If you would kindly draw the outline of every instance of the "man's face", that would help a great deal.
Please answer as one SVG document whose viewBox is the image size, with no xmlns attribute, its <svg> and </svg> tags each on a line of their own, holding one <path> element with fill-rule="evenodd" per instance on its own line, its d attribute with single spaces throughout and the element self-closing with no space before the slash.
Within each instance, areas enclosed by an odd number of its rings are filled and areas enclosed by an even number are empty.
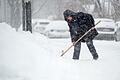
<svg viewBox="0 0 120 80">
<path fill-rule="evenodd" d="M 72 21 L 73 18 L 70 16 L 67 17 L 68 21 Z"/>
</svg>

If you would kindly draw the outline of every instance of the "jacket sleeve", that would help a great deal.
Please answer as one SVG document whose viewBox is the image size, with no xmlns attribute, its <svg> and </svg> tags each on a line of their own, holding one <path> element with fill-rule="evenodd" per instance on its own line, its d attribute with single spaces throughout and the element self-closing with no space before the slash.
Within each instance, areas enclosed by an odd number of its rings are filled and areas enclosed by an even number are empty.
<svg viewBox="0 0 120 80">
<path fill-rule="evenodd" d="M 73 29 L 75 28 L 72 28 L 69 24 L 70 37 L 71 35 L 71 41 L 74 42 L 77 40 L 77 31 Z"/>
</svg>

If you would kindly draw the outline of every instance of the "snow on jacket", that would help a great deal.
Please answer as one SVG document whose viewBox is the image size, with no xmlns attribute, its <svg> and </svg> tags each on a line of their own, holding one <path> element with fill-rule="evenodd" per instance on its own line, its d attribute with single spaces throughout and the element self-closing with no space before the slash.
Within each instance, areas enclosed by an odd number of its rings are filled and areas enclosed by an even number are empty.
<svg viewBox="0 0 120 80">
<path fill-rule="evenodd" d="M 65 10 L 67 11 L 63 11 L 65 12 L 63 13 L 65 21 L 67 21 L 67 22 L 69 26 L 70 31 L 69 29 L 70 33 L 72 42 L 76 41 L 77 40 L 83 35 L 90 29 L 93 27 L 94 27 L 95 23 L 94 25 L 94 20 L 92 16 L 93 15 L 91 15 L 87 13 L 80 12 L 76 13 L 70 10 Z M 86 42 L 90 40 L 93 40 L 95 37 L 96 35 L 97 37 L 98 33 L 96 29 L 95 28 L 92 30 L 80 40 L 83 42 Z M 73 18 L 72 21 L 67 20 L 67 17 L 70 16 Z"/>
</svg>

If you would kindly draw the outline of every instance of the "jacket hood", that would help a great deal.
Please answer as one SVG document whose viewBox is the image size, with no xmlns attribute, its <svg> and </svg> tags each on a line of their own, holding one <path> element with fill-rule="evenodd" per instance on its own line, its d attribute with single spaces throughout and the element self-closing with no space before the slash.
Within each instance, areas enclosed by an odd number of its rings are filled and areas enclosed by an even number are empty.
<svg viewBox="0 0 120 80">
<path fill-rule="evenodd" d="M 76 13 L 68 9 L 66 10 L 65 10 L 63 14 L 65 19 L 65 21 L 68 16 L 72 16 L 76 15 Z"/>
</svg>

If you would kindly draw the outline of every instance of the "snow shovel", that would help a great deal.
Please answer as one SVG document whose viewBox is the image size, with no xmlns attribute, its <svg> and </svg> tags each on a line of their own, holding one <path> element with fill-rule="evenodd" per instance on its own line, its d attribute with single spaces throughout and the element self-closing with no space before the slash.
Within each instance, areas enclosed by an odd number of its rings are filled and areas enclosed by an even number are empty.
<svg viewBox="0 0 120 80">
<path fill-rule="evenodd" d="M 78 42 L 87 34 L 93 29 L 94 29 L 96 25 L 100 23 L 101 21 L 101 20 L 97 22 L 94 27 L 93 27 L 90 29 L 82 36 L 75 42 L 71 45 L 65 50 L 62 50 L 61 58 L 69 49 L 71 49 L 75 44 L 76 46 L 77 41 Z"/>
</svg>

